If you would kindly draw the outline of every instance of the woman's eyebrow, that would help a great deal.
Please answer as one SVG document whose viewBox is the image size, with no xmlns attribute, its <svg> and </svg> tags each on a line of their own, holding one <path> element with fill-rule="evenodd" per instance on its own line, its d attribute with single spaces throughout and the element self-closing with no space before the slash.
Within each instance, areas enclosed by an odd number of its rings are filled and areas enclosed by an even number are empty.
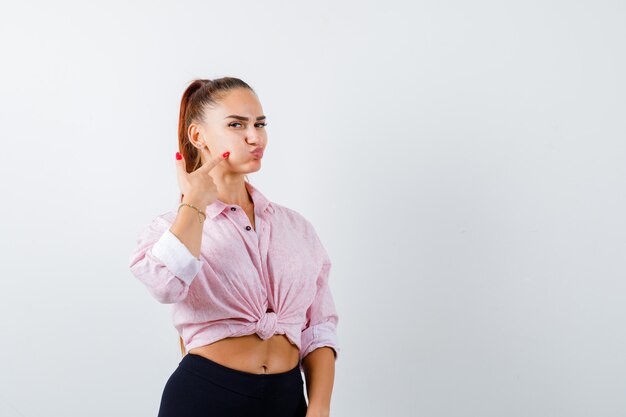
<svg viewBox="0 0 626 417">
<path fill-rule="evenodd" d="M 240 120 L 247 121 L 250 119 L 247 117 L 236 115 L 228 115 L 230 116 L 226 116 L 225 119 L 228 118 L 234 118 Z M 266 116 L 264 115 L 257 117 L 256 120 L 262 120 L 266 119 Z"/>
</svg>

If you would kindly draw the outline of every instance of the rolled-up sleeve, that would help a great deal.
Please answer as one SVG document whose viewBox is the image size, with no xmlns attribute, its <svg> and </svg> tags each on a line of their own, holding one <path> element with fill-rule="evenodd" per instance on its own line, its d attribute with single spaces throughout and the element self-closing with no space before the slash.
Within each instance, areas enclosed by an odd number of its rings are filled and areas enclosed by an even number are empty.
<svg viewBox="0 0 626 417">
<path fill-rule="evenodd" d="M 338 359 L 340 351 L 339 342 L 337 333 L 338 317 L 332 293 L 328 281 L 332 263 L 327 257 L 317 278 L 316 290 L 316 294 L 312 303 L 306 311 L 306 324 L 301 334 L 301 341 L 300 362 L 304 357 L 317 348 L 327 346 L 333 349 L 336 361 Z"/>
<path fill-rule="evenodd" d="M 203 263 L 201 259 L 194 257 L 187 247 L 169 230 L 171 224 L 162 218 L 158 216 L 145 228 L 138 235 L 136 245 L 130 256 L 129 267 L 134 276 L 143 283 L 154 298 L 161 303 L 169 304 L 181 301 L 187 296 L 190 285 L 201 269 Z"/>
</svg>

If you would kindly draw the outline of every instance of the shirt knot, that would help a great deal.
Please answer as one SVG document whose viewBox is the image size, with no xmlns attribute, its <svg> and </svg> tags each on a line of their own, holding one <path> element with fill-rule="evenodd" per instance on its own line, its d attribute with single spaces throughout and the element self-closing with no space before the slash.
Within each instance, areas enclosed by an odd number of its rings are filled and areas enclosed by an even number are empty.
<svg viewBox="0 0 626 417">
<path fill-rule="evenodd" d="M 272 311 L 270 312 L 265 312 L 261 318 L 256 324 L 256 332 L 260 337 L 261 339 L 265 340 L 271 337 L 275 333 L 277 322 L 277 314 Z"/>
</svg>

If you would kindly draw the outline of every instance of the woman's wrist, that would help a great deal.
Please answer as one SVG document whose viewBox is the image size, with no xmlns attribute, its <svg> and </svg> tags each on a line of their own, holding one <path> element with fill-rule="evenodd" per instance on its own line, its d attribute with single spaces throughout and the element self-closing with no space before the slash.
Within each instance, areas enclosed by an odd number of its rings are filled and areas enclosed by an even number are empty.
<svg viewBox="0 0 626 417">
<path fill-rule="evenodd" d="M 190 204 L 202 211 L 204 212 L 205 211 L 207 206 L 206 204 L 201 202 L 201 199 L 197 198 L 192 195 L 186 195 L 182 198 L 181 203 L 185 203 Z"/>
<path fill-rule="evenodd" d="M 330 413 L 330 412 L 329 408 L 323 407 L 317 407 L 314 405 L 309 404 L 307 410 L 306 417 L 329 417 Z"/>
<path fill-rule="evenodd" d="M 203 223 L 206 218 L 206 216 L 205 209 L 201 209 L 196 206 L 189 203 L 183 202 L 181 202 L 178 207 L 177 212 L 180 212 L 181 208 L 187 207 L 192 210 L 194 210 L 197 214 L 199 223 Z"/>
</svg>

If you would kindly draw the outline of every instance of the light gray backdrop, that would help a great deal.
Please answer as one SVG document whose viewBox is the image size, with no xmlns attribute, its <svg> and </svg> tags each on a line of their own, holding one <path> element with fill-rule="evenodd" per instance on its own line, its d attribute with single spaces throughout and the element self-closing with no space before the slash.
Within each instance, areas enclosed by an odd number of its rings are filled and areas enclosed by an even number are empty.
<svg viewBox="0 0 626 417">
<path fill-rule="evenodd" d="M 620 1 L 362 1 L 14 2 L 0 6 L 0 176 L 1 180 L 0 413 L 3 417 L 155 416 L 164 384 L 181 359 L 177 335 L 170 322 L 169 307 L 155 302 L 126 267 L 137 232 L 155 216 L 178 205 L 174 159 L 179 98 L 191 79 L 237 76 L 250 83 L 259 95 L 268 120 L 269 145 L 260 171 L 249 177 L 270 199 L 299 211 L 314 223 L 334 262 L 330 283 L 340 316 L 338 329 L 343 353 L 337 364 L 331 416 L 370 416 L 479 417 L 626 416 L 626 264 L 626 124 L 626 5 Z"/>
</svg>

